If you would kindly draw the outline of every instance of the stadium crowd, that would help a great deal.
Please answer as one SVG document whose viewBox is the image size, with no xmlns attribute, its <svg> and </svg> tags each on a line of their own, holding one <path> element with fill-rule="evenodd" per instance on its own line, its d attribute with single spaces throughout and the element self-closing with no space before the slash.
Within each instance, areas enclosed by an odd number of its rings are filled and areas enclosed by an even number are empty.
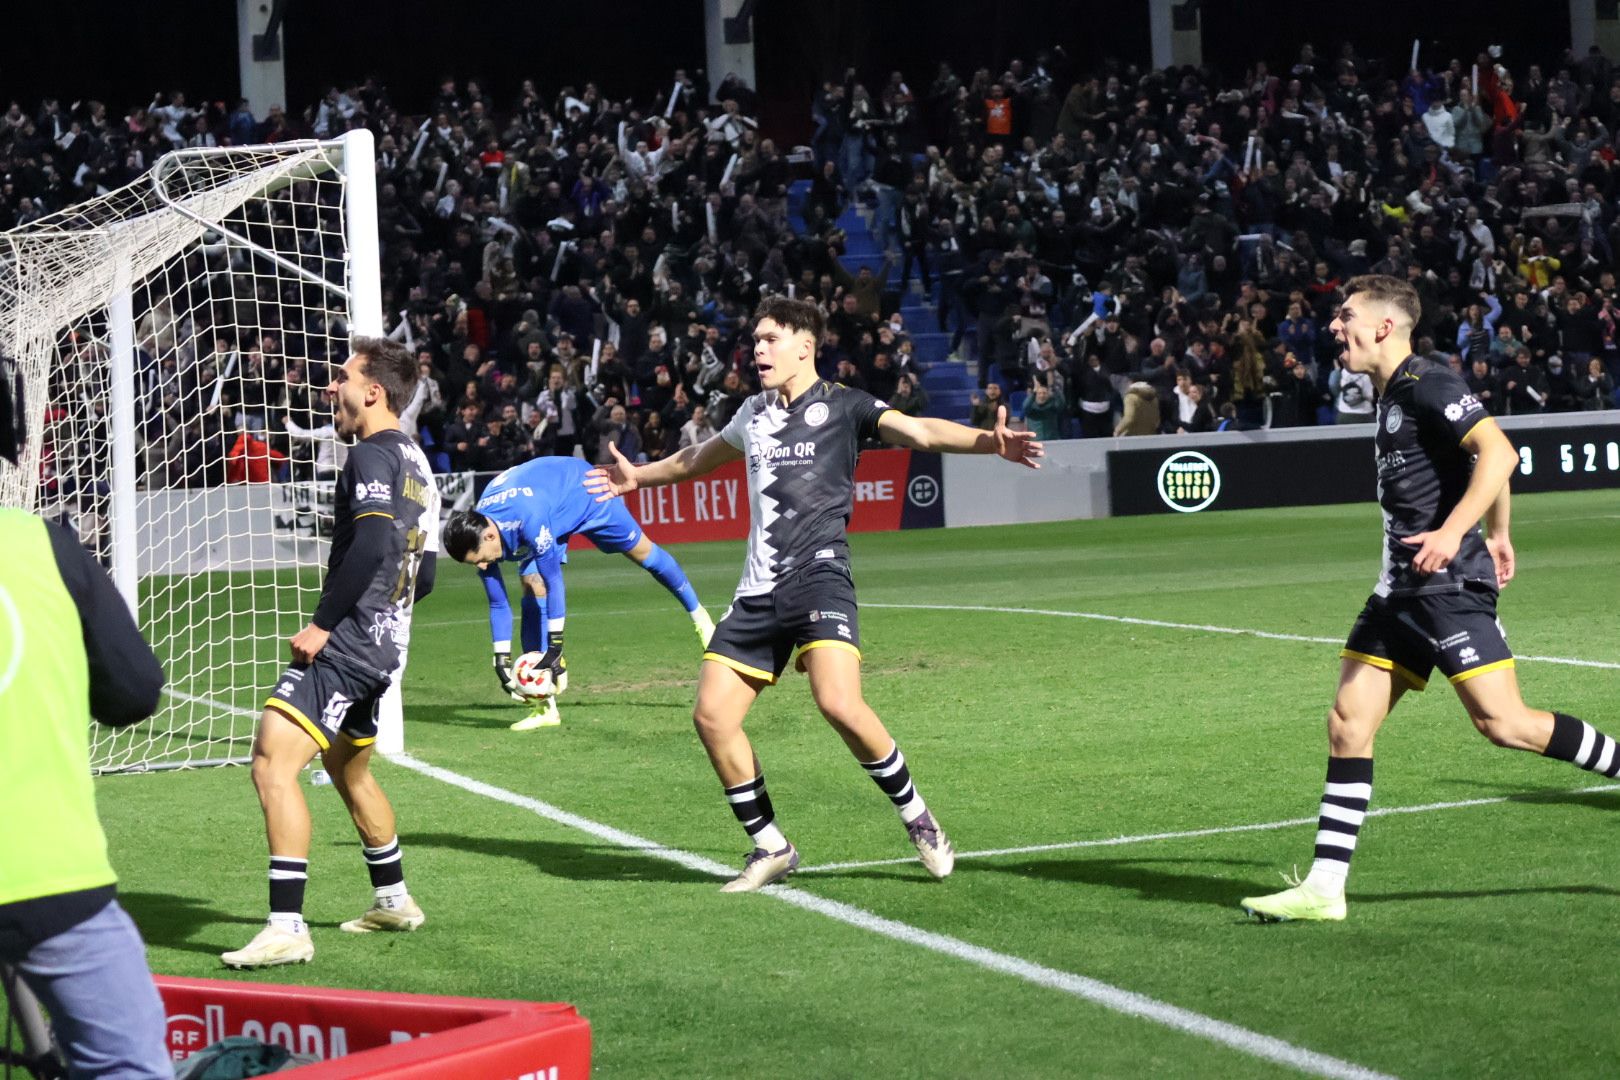
<svg viewBox="0 0 1620 1080">
<path fill-rule="evenodd" d="M 853 68 L 815 93 L 810 147 L 791 155 L 756 123 L 754 90 L 731 77 L 710 93 L 701 72 L 675 71 L 673 91 L 656 100 L 612 99 L 593 83 L 495 100 L 479 82 L 443 78 L 426 116 L 402 114 L 375 81 L 336 87 L 301 112 L 193 105 L 177 92 L 115 117 L 99 102 L 12 104 L 0 120 L 0 224 L 25 224 L 136 179 L 168 149 L 330 137 L 362 124 L 376 134 L 385 309 L 391 333 L 415 349 L 426 379 L 406 419 L 441 470 L 497 470 L 542 453 L 660 457 L 719 430 L 754 387 L 747 315 L 767 292 L 816 298 L 830 314 L 822 372 L 916 413 L 928 408 L 914 334 L 949 332 L 951 359 L 978 363 L 972 422 L 988 426 L 1004 401 L 1048 439 L 1370 420 L 1371 383 L 1342 369 L 1328 329 L 1345 279 L 1370 270 L 1409 278 L 1424 301 L 1415 350 L 1461 370 L 1493 414 L 1612 408 L 1620 364 L 1615 251 L 1620 74 L 1599 51 L 1542 65 L 1492 49 L 1405 73 L 1344 48 L 1330 59 L 1305 46 L 1285 70 L 1257 61 L 1240 81 L 1203 69 L 1077 71 L 1060 48 L 962 77 L 945 64 L 915 90 L 900 71 L 866 84 Z M 195 486 L 331 469 L 316 453 L 327 327 L 276 325 L 294 307 L 260 304 L 268 324 L 241 334 L 225 312 L 196 308 L 186 334 L 166 333 L 155 294 L 139 297 L 147 482 Z M 848 272 L 840 217 L 852 202 L 865 207 L 885 265 Z M 908 325 L 897 309 L 914 274 L 932 300 L 931 326 Z M 81 342 L 64 343 L 58 381 L 87 378 Z M 802 175 L 811 184 L 790 216 L 789 184 Z M 100 422 L 74 426 L 76 440 L 98 442 Z M 91 382 L 64 388 L 106 406 Z M 72 448 L 75 459 L 96 461 L 99 444 Z"/>
</svg>

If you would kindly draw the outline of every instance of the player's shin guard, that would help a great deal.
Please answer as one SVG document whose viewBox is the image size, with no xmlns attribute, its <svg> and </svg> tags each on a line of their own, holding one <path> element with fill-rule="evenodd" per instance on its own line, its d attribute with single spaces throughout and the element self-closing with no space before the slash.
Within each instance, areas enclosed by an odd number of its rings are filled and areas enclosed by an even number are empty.
<svg viewBox="0 0 1620 1080">
<path fill-rule="evenodd" d="M 787 840 L 774 821 L 774 810 L 762 775 L 740 785 L 725 788 L 724 792 L 733 813 L 758 848 L 771 852 L 782 851 L 787 845 Z"/>
<path fill-rule="evenodd" d="M 377 847 L 363 846 L 363 852 L 378 905 L 385 908 L 396 906 L 409 896 L 404 879 L 400 847 L 397 836 L 384 845 Z"/>
<path fill-rule="evenodd" d="M 1614 739 L 1598 731 L 1586 722 L 1566 714 L 1554 713 L 1553 733 L 1542 755 L 1558 760 L 1570 762 L 1583 769 L 1612 778 L 1620 777 L 1620 751 Z"/>
<path fill-rule="evenodd" d="M 1329 758 L 1324 795 L 1321 802 L 1314 860 L 1306 882 L 1315 891 L 1325 896 L 1342 895 L 1350 863 L 1370 801 L 1373 776 L 1373 760 L 1369 758 Z"/>
<path fill-rule="evenodd" d="M 888 755 L 878 761 L 861 763 L 863 768 L 895 806 L 903 822 L 909 825 L 927 811 L 927 807 L 912 781 L 904 756 L 896 743 Z"/>
<path fill-rule="evenodd" d="M 269 862 L 269 922 L 292 932 L 303 932 L 302 908 L 307 880 L 308 860 L 271 855 Z"/>
<path fill-rule="evenodd" d="M 695 591 L 678 563 L 662 548 L 654 544 L 647 558 L 643 561 L 642 566 L 679 600 L 685 610 L 691 612 L 700 606 Z"/>
</svg>

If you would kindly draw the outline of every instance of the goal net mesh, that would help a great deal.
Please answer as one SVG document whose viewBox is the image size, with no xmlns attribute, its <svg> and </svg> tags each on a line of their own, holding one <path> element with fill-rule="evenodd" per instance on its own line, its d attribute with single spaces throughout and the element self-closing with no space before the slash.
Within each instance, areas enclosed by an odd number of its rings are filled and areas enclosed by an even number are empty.
<svg viewBox="0 0 1620 1080">
<path fill-rule="evenodd" d="M 123 732 L 92 725 L 94 768 L 111 771 L 213 764 L 247 757 L 258 709 L 287 658 L 286 643 L 314 608 L 327 549 L 332 468 L 338 455 L 324 398 L 329 364 L 342 362 L 349 333 L 343 144 L 302 142 L 269 146 L 175 151 L 128 186 L 0 235 L 0 352 L 20 362 L 30 424 L 18 466 L 0 462 L 0 504 L 27 508 L 71 528 L 104 565 L 124 567 L 123 583 L 138 580 L 138 624 L 163 664 L 169 683 L 155 718 Z M 134 345 L 128 400 L 133 437 L 118 441 L 115 347 L 121 329 Z M 133 479 L 135 501 L 114 507 L 119 471 Z M 134 525 L 116 520 L 127 506 Z"/>
</svg>

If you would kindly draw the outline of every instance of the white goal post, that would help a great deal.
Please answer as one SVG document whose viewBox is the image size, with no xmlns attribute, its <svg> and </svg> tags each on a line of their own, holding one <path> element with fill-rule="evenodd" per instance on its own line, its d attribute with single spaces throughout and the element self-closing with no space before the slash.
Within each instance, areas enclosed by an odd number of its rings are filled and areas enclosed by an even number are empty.
<svg viewBox="0 0 1620 1080">
<path fill-rule="evenodd" d="M 261 703 L 288 659 L 287 642 L 314 610 L 329 549 L 331 483 L 340 455 L 321 396 L 329 364 L 343 363 L 350 334 L 383 334 L 373 136 L 361 128 L 334 140 L 175 150 L 127 186 L 0 235 L 0 352 L 20 362 L 29 413 L 25 444 L 16 467 L 0 460 L 0 505 L 23 507 L 70 526 L 107 567 L 169 676 L 164 703 L 153 720 L 123 732 L 95 729 L 92 763 L 99 772 L 189 767 L 246 761 Z M 386 753 L 404 748 L 398 687 L 389 692 L 377 746 Z"/>
</svg>

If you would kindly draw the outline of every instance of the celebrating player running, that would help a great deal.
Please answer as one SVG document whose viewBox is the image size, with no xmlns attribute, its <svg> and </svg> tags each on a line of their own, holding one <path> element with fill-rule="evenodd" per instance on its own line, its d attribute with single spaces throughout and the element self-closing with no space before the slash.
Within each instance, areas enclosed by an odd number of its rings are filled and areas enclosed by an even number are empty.
<svg viewBox="0 0 1620 1080">
<path fill-rule="evenodd" d="M 1348 281 L 1346 298 L 1331 325 L 1351 371 L 1368 373 L 1379 391 L 1374 437 L 1385 538 L 1383 571 L 1344 646 L 1337 694 L 1327 720 L 1330 754 L 1312 867 L 1305 879 L 1278 893 L 1241 900 L 1242 908 L 1266 920 L 1342 920 L 1346 913 L 1344 885 L 1372 792 L 1374 736 L 1407 689 L 1423 691 L 1435 666 L 1447 676 L 1479 732 L 1497 746 L 1530 751 L 1612 777 L 1620 774 L 1615 741 L 1573 716 L 1530 709 L 1521 699 L 1512 656 L 1496 613 L 1498 591 L 1513 575 L 1513 552 L 1509 537 L 1509 478 L 1519 461 L 1516 450 L 1458 374 L 1411 354 L 1410 335 L 1420 313 L 1420 300 L 1412 285 L 1392 277 L 1368 274 Z M 1490 529 L 1488 539 L 1480 530 L 1482 516 Z"/>
</svg>

